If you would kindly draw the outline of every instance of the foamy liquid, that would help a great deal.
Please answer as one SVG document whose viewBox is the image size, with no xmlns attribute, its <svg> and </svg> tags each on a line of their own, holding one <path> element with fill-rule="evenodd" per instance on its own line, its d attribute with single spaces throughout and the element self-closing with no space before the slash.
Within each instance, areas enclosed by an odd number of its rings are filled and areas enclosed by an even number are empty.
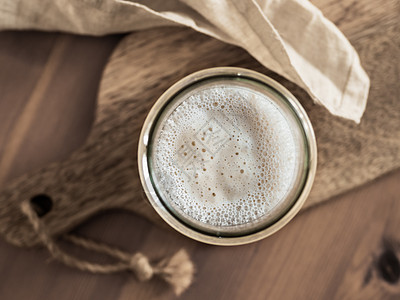
<svg viewBox="0 0 400 300">
<path fill-rule="evenodd" d="M 285 115 L 279 106 L 267 96 L 248 87 L 225 83 L 212 85 L 185 94 L 181 103 L 162 117 L 154 133 L 154 145 L 151 155 L 153 180 L 164 202 L 181 218 L 213 228 L 250 224 L 267 218 L 277 209 L 281 209 L 280 204 L 289 192 L 298 173 L 298 156 L 296 152 L 298 145 Z"/>
</svg>

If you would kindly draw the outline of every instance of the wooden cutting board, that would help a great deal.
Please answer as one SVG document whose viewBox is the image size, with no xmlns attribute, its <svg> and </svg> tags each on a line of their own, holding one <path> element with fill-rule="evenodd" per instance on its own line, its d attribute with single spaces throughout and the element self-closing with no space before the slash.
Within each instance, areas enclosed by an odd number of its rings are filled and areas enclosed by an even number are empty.
<svg viewBox="0 0 400 300">
<path fill-rule="evenodd" d="M 138 175 L 136 157 L 138 136 L 143 122 L 152 105 L 167 88 L 186 75 L 205 68 L 220 66 L 237 66 L 256 70 L 274 78 L 285 86 L 297 97 L 308 112 L 316 133 L 319 159 L 315 184 L 304 208 L 312 206 L 369 181 L 400 166 L 400 88 L 398 84 L 400 68 L 400 33 L 396 10 L 398 6 L 395 1 L 387 1 L 385 7 L 370 0 L 366 9 L 351 4 L 331 3 L 324 1 L 319 7 L 341 28 L 359 52 L 362 63 L 371 78 L 371 89 L 366 112 L 360 125 L 331 115 L 323 108 L 313 104 L 309 96 L 298 87 L 263 67 L 242 49 L 226 44 L 188 29 L 178 28 L 160 28 L 133 33 L 125 38 L 114 51 L 104 72 L 100 87 L 96 117 L 91 133 L 85 144 L 66 161 L 52 164 L 36 172 L 22 176 L 8 183 L 0 192 L 0 231 L 10 243 L 22 246 L 30 246 L 39 242 L 20 210 L 21 201 L 32 199 L 43 213 L 42 218 L 52 235 L 57 235 L 70 229 L 99 211 L 115 208 L 122 208 L 136 212 L 156 222 L 161 222 L 144 197 Z"/>
</svg>

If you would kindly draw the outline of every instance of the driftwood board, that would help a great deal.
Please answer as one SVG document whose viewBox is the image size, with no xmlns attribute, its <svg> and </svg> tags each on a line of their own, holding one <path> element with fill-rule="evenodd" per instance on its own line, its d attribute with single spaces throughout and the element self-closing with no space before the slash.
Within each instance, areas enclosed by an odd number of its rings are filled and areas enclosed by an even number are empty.
<svg viewBox="0 0 400 300">
<path fill-rule="evenodd" d="M 29 246 L 37 243 L 37 239 L 20 211 L 20 202 L 43 193 L 52 198 L 52 210 L 42 218 L 53 236 L 66 231 L 99 211 L 112 208 L 124 208 L 158 221 L 159 219 L 145 200 L 138 176 L 136 159 L 137 143 L 140 130 L 147 113 L 160 94 L 177 80 L 197 70 L 218 66 L 238 66 L 252 69 L 268 75 L 285 85 L 302 103 L 309 115 L 315 129 L 318 146 L 319 164 L 314 186 L 305 208 L 322 202 L 333 196 L 360 185 L 400 166 L 400 88 L 398 84 L 400 68 L 400 36 L 399 23 L 395 13 L 391 14 L 390 7 L 385 7 L 385 11 L 376 3 L 376 8 L 367 11 L 371 16 L 362 18 L 355 24 L 354 19 L 347 16 L 366 12 L 350 5 L 344 7 L 330 3 L 330 17 L 342 28 L 360 54 L 361 60 L 372 81 L 367 111 L 360 125 L 331 115 L 323 108 L 314 104 L 303 90 L 261 66 L 244 51 L 188 29 L 176 28 L 160 28 L 134 33 L 126 37 L 115 50 L 104 72 L 99 92 L 96 118 L 92 131 L 85 144 L 66 161 L 52 164 L 36 172 L 22 176 L 8 183 L 0 193 L 0 210 L 1 232 L 10 243 Z M 389 2 L 396 9 L 396 2 Z M 379 26 L 370 27 L 379 21 Z"/>
</svg>

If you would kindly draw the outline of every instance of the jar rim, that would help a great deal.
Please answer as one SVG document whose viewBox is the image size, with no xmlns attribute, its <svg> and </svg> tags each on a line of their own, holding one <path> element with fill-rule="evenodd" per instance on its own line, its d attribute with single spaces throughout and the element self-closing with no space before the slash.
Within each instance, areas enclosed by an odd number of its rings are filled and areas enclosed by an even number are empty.
<svg viewBox="0 0 400 300">
<path fill-rule="evenodd" d="M 244 244 L 256 241 L 266 237 L 272 234 L 284 226 L 295 216 L 302 206 L 306 199 L 310 191 L 315 176 L 317 159 L 317 154 L 315 136 L 311 123 L 305 111 L 296 98 L 284 87 L 272 79 L 264 75 L 254 71 L 246 69 L 233 67 L 219 67 L 217 68 L 205 69 L 187 76 L 177 82 L 161 95 L 150 111 L 143 125 L 138 144 L 138 161 L 139 173 L 143 188 L 150 203 L 163 220 L 179 232 L 195 240 L 210 244 L 221 245 L 235 245 Z M 168 103 L 178 94 L 189 87 L 200 82 L 219 77 L 233 77 L 252 80 L 265 85 L 277 92 L 288 102 L 294 114 L 297 118 L 303 132 L 307 150 L 307 169 L 302 187 L 299 191 L 298 195 L 286 212 L 271 224 L 256 231 L 244 235 L 226 236 L 228 235 L 220 236 L 211 234 L 192 227 L 175 216 L 168 208 L 157 192 L 152 181 L 149 163 L 149 149 L 152 138 L 152 131 L 160 115 Z"/>
</svg>

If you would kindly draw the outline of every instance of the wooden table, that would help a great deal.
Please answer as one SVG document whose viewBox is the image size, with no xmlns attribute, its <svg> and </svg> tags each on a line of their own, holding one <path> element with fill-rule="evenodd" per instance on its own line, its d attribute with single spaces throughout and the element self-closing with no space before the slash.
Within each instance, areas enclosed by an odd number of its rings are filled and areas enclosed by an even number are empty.
<svg viewBox="0 0 400 300">
<path fill-rule="evenodd" d="M 197 267 L 195 282 L 181 299 L 399 299 L 399 262 L 398 243 L 384 239 L 400 230 L 400 171 L 396 171 L 367 185 L 299 215 L 281 231 L 269 238 L 253 244 L 235 247 L 208 246 L 188 239 L 173 231 L 160 228 L 137 216 L 124 212 L 108 212 L 94 218 L 78 228 L 78 232 L 131 251 L 142 251 L 153 258 L 173 253 L 183 246 L 188 250 Z M 53 161 L 62 160 L 83 143 L 89 131 L 93 119 L 98 81 L 107 58 L 121 36 L 111 36 L 99 38 L 83 37 L 63 34 L 28 32 L 2 32 L 0 38 L 0 165 L 5 167 L 3 181 Z M 138 283 L 131 274 L 101 275 L 86 274 L 55 262 L 48 262 L 49 254 L 43 249 L 19 249 L 0 240 L 0 299 L 122 299 L 175 299 L 167 284 L 157 280 L 146 283 Z M 61 43 L 64 50 L 48 63 L 49 57 Z M 82 257 L 90 255 L 66 245 Z M 32 109 L 32 102 L 39 103 L 38 109 Z M 106 258 L 94 257 L 102 262 Z"/>
</svg>

